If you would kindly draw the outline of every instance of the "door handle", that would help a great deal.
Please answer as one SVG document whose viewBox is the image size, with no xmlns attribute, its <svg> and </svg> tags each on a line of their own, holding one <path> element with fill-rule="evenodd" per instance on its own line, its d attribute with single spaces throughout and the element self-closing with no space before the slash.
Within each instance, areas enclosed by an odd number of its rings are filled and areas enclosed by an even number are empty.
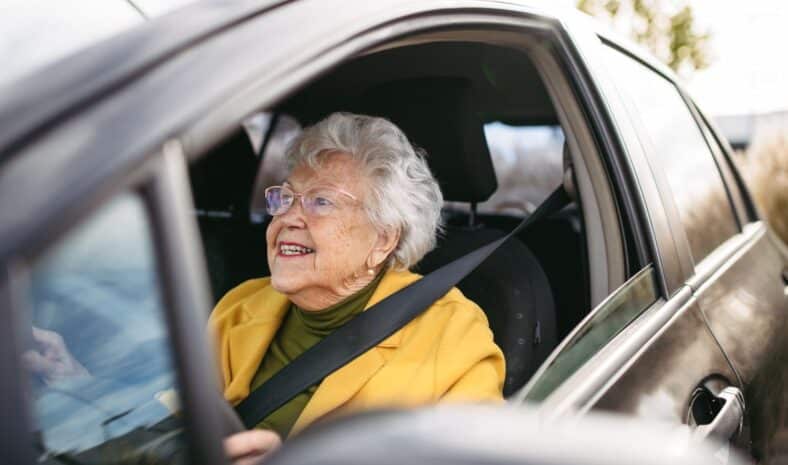
<svg viewBox="0 0 788 465">
<path fill-rule="evenodd" d="M 714 397 L 715 401 L 722 404 L 711 419 L 711 421 L 704 424 L 698 424 L 695 429 L 694 436 L 699 439 L 705 439 L 711 437 L 727 442 L 736 434 L 741 430 L 743 424 L 745 404 L 743 394 L 739 388 L 733 386 L 729 386 L 720 391 L 719 395 L 714 395 L 707 391 L 706 392 Z"/>
</svg>

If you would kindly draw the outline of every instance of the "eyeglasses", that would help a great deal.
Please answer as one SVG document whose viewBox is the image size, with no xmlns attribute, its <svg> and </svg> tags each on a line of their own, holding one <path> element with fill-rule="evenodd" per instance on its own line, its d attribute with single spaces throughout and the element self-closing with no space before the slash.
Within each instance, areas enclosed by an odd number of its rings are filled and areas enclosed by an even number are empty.
<svg viewBox="0 0 788 465">
<path fill-rule="evenodd" d="M 300 196 L 301 206 L 307 216 L 324 217 L 330 215 L 345 206 L 347 202 L 343 197 L 347 197 L 354 201 L 358 201 L 355 196 L 343 190 L 326 187 L 318 187 L 310 189 L 302 193 L 297 193 L 287 186 L 272 186 L 265 189 L 266 211 L 273 216 L 277 216 L 285 214 L 292 206 L 296 198 Z"/>
</svg>

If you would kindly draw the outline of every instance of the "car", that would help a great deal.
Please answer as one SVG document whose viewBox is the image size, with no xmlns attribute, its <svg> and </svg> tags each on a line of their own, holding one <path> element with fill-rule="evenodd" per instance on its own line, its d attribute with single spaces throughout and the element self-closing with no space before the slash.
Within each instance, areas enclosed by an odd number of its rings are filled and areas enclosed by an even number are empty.
<svg viewBox="0 0 788 465">
<path fill-rule="evenodd" d="M 351 416 L 313 428 L 296 437 L 285 447 L 268 458 L 265 462 L 273 465 L 388 464 L 411 463 L 434 464 L 477 463 L 492 464 L 532 464 L 537 463 L 605 465 L 638 463 L 643 464 L 745 464 L 747 460 L 717 441 L 697 440 L 689 429 L 665 423 L 653 423 L 632 417 L 594 412 L 578 418 L 545 419 L 531 407 L 515 408 L 472 405 L 443 405 L 414 411 L 377 411 Z"/>
<path fill-rule="evenodd" d="M 728 442 L 757 461 L 769 461 L 785 423 L 788 250 L 759 215 L 725 140 L 665 66 L 576 11 L 534 2 L 471 0 L 291 1 L 253 0 L 241 2 L 204 1 L 184 6 L 36 70 L 0 89 L 0 333 L 3 451 L 10 464 L 140 461 L 165 449 L 171 462 L 224 463 L 220 439 L 230 431 L 216 389 L 217 372 L 204 328 L 213 303 L 242 280 L 267 274 L 262 189 L 282 179 L 284 146 L 302 128 L 337 110 L 387 116 L 429 154 L 428 161 L 444 192 L 446 232 L 417 269 L 425 274 L 511 230 L 557 188 L 572 202 L 521 232 L 458 285 L 485 310 L 508 367 L 504 391 L 510 408 L 534 403 L 542 414 L 557 418 L 600 410 L 686 426 Z M 76 363 L 52 358 L 62 376 L 31 374 L 31 356 L 67 346 Z"/>
</svg>

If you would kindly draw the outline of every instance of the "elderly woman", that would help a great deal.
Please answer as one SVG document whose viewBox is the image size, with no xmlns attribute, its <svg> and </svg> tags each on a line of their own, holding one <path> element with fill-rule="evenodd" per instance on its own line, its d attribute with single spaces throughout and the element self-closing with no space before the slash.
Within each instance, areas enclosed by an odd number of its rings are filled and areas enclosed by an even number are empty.
<svg viewBox="0 0 788 465">
<path fill-rule="evenodd" d="M 228 292 L 216 306 L 209 322 L 217 337 L 226 400 L 235 405 L 294 358 L 366 309 L 421 277 L 408 271 L 435 245 L 443 196 L 424 159 L 396 126 L 385 119 L 337 112 L 302 133 L 287 151 L 289 175 L 282 185 L 266 188 L 267 211 L 274 217 L 267 230 L 267 256 L 272 276 L 248 281 Z M 483 311 L 454 288 L 418 317 L 372 349 L 289 401 L 258 424 L 258 428 L 272 430 L 284 437 L 328 415 L 379 407 L 412 406 L 442 401 L 478 401 L 501 400 L 505 369 L 502 353 L 495 344 Z M 245 447 L 236 445 L 235 457 Z"/>
</svg>

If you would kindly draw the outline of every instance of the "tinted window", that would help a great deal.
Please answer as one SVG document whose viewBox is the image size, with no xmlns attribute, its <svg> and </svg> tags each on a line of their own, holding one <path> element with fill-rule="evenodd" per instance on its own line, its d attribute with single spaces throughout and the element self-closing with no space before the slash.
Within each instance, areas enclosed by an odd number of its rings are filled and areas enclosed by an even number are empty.
<svg viewBox="0 0 788 465">
<path fill-rule="evenodd" d="M 692 255 L 696 263 L 702 259 L 719 244 L 737 232 L 737 227 L 721 176 L 707 144 L 694 118 L 676 87 L 658 73 L 612 48 L 607 48 L 608 62 L 614 71 L 615 83 L 628 103 L 628 108 L 632 117 L 640 120 L 643 133 L 641 137 L 652 167 L 661 170 L 674 199 L 680 218 L 688 239 Z"/>
<path fill-rule="evenodd" d="M 99 456 L 102 463 L 117 463 L 134 458 L 161 439 L 175 421 L 170 414 L 177 406 L 175 378 L 167 332 L 151 229 L 142 200 L 127 193 L 111 202 L 32 262 L 29 301 L 31 327 L 27 327 L 28 347 L 23 357 L 30 372 L 31 397 L 38 449 L 43 457 L 48 454 L 67 454 L 73 458 L 66 463 L 91 463 Z M 177 438 L 169 447 L 180 445 Z M 164 429 L 163 419 L 171 425 Z"/>
</svg>

